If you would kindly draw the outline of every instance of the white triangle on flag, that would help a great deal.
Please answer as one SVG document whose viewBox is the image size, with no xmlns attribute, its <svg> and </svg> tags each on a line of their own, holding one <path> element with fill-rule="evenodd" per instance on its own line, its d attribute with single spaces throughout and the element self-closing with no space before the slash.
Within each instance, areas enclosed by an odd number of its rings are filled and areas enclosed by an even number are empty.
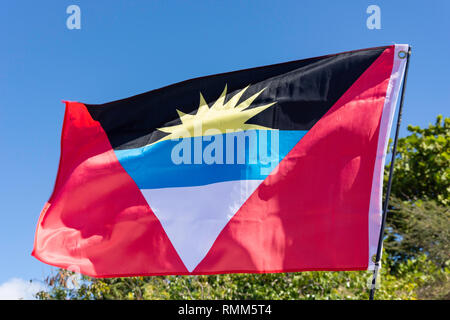
<svg viewBox="0 0 450 320">
<path fill-rule="evenodd" d="M 221 231 L 263 180 L 240 180 L 215 183 L 201 186 L 151 189 L 140 189 L 150 207 L 157 217 L 187 269 L 192 272 L 206 255 Z"/>
</svg>

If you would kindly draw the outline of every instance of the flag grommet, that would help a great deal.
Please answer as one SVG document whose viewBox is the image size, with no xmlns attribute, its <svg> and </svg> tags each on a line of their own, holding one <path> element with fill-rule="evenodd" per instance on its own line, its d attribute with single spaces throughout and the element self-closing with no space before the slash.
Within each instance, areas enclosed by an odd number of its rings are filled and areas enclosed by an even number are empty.
<svg viewBox="0 0 450 320">
<path fill-rule="evenodd" d="M 407 56 L 407 52 L 402 50 L 398 52 L 398 57 L 401 59 L 405 59 Z"/>
</svg>

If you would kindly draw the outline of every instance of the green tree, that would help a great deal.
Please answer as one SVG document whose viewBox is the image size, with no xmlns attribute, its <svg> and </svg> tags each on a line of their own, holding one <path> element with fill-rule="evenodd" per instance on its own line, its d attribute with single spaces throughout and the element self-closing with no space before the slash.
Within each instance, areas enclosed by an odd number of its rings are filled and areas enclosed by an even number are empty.
<svg viewBox="0 0 450 320">
<path fill-rule="evenodd" d="M 408 130 L 412 133 L 406 137 L 399 139 L 397 156 L 394 168 L 394 177 L 392 185 L 392 193 L 390 210 L 388 214 L 385 247 L 388 254 L 394 259 L 402 261 L 413 258 L 425 253 L 430 260 L 441 266 L 445 265 L 450 258 L 450 212 L 449 208 L 450 176 L 450 119 L 439 115 L 434 123 L 423 129 L 416 126 L 408 126 Z M 387 181 L 388 164 L 385 173 L 385 186 Z"/>
<path fill-rule="evenodd" d="M 92 279 L 85 277 L 74 290 L 69 282 L 71 272 L 61 270 L 51 278 L 49 290 L 38 294 L 39 299 L 172 299 L 305 299 L 309 300 L 318 299 L 368 299 L 368 286 L 373 273 L 365 271 L 337 272 L 315 272 L 268 274 L 235 274 L 200 276 L 168 276 L 101 279 Z M 418 258 L 409 260 L 400 264 L 393 270 L 393 263 L 386 256 L 383 261 L 384 267 L 381 271 L 380 282 L 380 287 L 377 291 L 376 299 L 450 298 L 444 291 L 440 290 L 430 295 L 430 290 L 423 290 L 424 286 L 433 287 L 437 283 L 444 283 L 448 285 L 450 278 L 450 270 L 446 267 L 441 269 L 423 255 Z"/>
<path fill-rule="evenodd" d="M 388 214 L 386 237 L 384 241 L 384 246 L 387 253 L 391 258 L 399 261 L 403 261 L 417 257 L 425 253 L 429 259 L 439 266 L 444 266 L 450 258 L 450 211 L 448 207 L 440 205 L 432 200 L 410 202 L 404 201 L 394 197 L 390 200 L 391 205 L 391 209 Z"/>
<path fill-rule="evenodd" d="M 434 125 L 430 124 L 428 128 L 423 129 L 417 126 L 408 125 L 408 130 L 411 134 L 398 140 L 397 155 L 394 168 L 394 179 L 392 185 L 392 194 L 397 197 L 403 200 L 435 200 L 440 204 L 446 206 L 450 205 L 450 119 L 439 114 Z M 387 181 L 387 173 L 385 176 L 385 186 Z"/>
</svg>

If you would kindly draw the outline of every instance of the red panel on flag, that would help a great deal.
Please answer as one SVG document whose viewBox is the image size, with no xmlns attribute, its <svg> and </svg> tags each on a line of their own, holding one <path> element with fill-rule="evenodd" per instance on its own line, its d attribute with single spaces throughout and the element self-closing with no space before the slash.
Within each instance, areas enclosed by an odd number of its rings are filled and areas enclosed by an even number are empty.
<svg viewBox="0 0 450 320">
<path fill-rule="evenodd" d="M 66 111 L 62 136 L 62 150 L 59 170 L 53 194 L 45 206 L 38 224 L 33 255 L 44 262 L 88 275 L 105 277 L 119 275 L 188 273 L 166 235 L 160 223 L 151 210 L 135 183 L 120 165 L 100 124 L 92 119 L 83 103 L 66 102 Z"/>
</svg>

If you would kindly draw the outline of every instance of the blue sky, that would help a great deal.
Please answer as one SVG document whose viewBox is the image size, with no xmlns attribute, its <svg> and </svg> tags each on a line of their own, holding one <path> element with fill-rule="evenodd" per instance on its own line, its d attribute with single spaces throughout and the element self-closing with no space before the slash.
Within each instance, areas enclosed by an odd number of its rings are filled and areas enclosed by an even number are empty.
<svg viewBox="0 0 450 320">
<path fill-rule="evenodd" d="M 437 1 L 333 1 L 329 0 L 261 1 L 250 0 L 222 1 L 165 1 L 159 0 L 137 1 L 75 1 L 54 0 L 50 1 L 2 1 L 0 5 L 0 40 L 2 44 L 0 52 L 0 200 L 2 205 L 0 229 L 0 286 L 14 278 L 41 280 L 53 269 L 30 257 L 38 215 L 52 190 L 59 159 L 59 144 L 64 108 L 61 99 L 93 103 L 100 103 L 123 98 L 193 77 L 349 50 L 396 43 L 410 43 L 413 47 L 401 135 L 406 135 L 406 124 L 425 125 L 434 121 L 437 114 L 449 115 L 450 86 L 449 74 L 450 30 L 450 2 L 446 0 Z M 69 30 L 66 26 L 66 7 L 74 3 L 81 7 L 81 30 Z M 366 26 L 366 9 L 371 3 L 381 7 L 381 30 L 369 30 Z"/>
</svg>

